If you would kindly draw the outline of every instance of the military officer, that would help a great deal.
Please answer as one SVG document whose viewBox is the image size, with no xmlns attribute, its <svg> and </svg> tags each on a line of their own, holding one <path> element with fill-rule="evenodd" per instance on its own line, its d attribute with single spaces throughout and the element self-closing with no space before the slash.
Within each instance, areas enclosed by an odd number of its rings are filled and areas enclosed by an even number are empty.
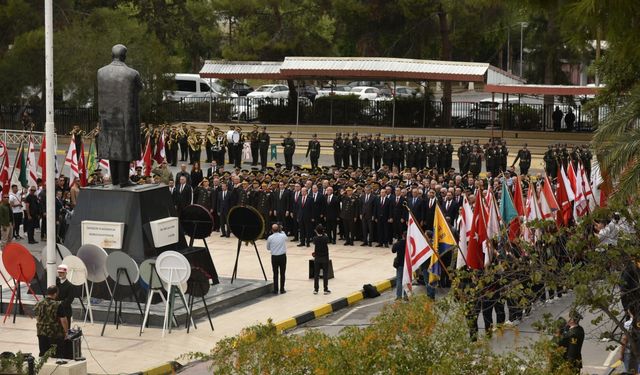
<svg viewBox="0 0 640 375">
<path fill-rule="evenodd" d="M 558 343 L 559 346 L 565 348 L 564 358 L 573 368 L 578 375 L 582 367 L 582 357 L 581 352 L 585 334 L 584 329 L 579 324 L 582 317 L 577 311 L 571 310 L 569 314 L 569 319 L 566 326 L 560 334 L 560 339 Z"/>
<path fill-rule="evenodd" d="M 468 147 L 467 146 L 467 141 L 462 139 L 460 147 L 458 149 L 458 155 L 460 172 L 463 176 L 467 174 L 469 170 L 469 157 L 470 151 Z"/>
<path fill-rule="evenodd" d="M 373 154 L 372 152 L 374 170 L 378 171 L 381 167 L 381 163 L 383 155 L 383 142 L 381 139 L 381 134 L 377 133 L 375 140 L 373 142 Z"/>
<path fill-rule="evenodd" d="M 266 126 L 262 126 L 262 131 L 258 135 L 258 146 L 261 166 L 263 170 L 267 168 L 267 156 L 270 143 L 270 137 L 266 130 Z M 266 226 L 269 228 L 271 226 Z"/>
<path fill-rule="evenodd" d="M 345 133 L 345 135 L 343 141 L 343 164 L 342 162 L 344 169 L 349 168 L 350 164 L 351 151 L 352 147 L 352 141 L 349 137 L 349 133 Z"/>
<path fill-rule="evenodd" d="M 371 138 L 371 134 L 369 134 L 361 140 L 361 150 L 360 159 L 362 168 L 371 168 L 372 164 L 372 159 L 373 143 Z"/>
<path fill-rule="evenodd" d="M 344 148 L 343 141 L 341 135 L 341 133 L 336 133 L 336 137 L 333 141 L 333 146 L 332 146 L 334 154 L 334 164 L 337 168 L 341 168 L 343 156 Z"/>
<path fill-rule="evenodd" d="M 351 154 L 351 166 L 354 168 L 358 168 L 359 164 L 359 156 L 361 147 L 357 132 L 356 132 L 352 135 L 350 152 Z"/>
<path fill-rule="evenodd" d="M 341 199 L 341 212 L 340 214 L 344 227 L 345 246 L 353 246 L 355 224 L 357 219 L 357 199 L 353 195 L 353 188 L 350 186 L 346 188 L 346 192 L 345 196 Z"/>
<path fill-rule="evenodd" d="M 427 150 L 428 165 L 429 169 L 433 169 L 437 167 L 437 147 L 435 143 L 434 139 L 430 139 L 430 141 Z"/>
<path fill-rule="evenodd" d="M 254 125 L 252 130 L 248 135 L 249 139 L 252 158 L 252 162 L 251 165 L 253 166 L 257 166 L 258 164 L 259 152 L 259 143 L 258 138 L 259 134 L 258 127 L 257 125 Z"/>
<path fill-rule="evenodd" d="M 440 173 L 445 173 L 449 170 L 446 169 L 447 157 L 447 147 L 445 144 L 443 139 L 439 139 L 437 147 L 437 167 Z"/>
<path fill-rule="evenodd" d="M 557 173 L 557 157 L 556 150 L 551 146 L 553 145 L 548 145 L 548 150 L 544 153 L 543 159 L 545 163 L 545 171 L 547 175 L 552 179 L 556 177 Z"/>
<path fill-rule="evenodd" d="M 178 143 L 180 147 L 180 152 L 181 154 L 180 161 L 187 161 L 189 147 L 188 142 L 188 135 L 186 125 L 185 123 L 182 123 L 178 129 L 177 132 L 177 137 Z"/>
<path fill-rule="evenodd" d="M 482 165 L 482 156 L 479 151 L 479 146 L 475 147 L 474 147 L 472 152 L 470 156 L 469 157 L 469 172 L 475 177 L 476 177 L 480 174 Z"/>
<path fill-rule="evenodd" d="M 385 137 L 384 141 L 383 142 L 383 164 L 388 166 L 390 169 L 393 165 L 393 149 L 391 141 L 392 137 Z"/>
<path fill-rule="evenodd" d="M 501 170 L 506 172 L 507 168 L 508 152 L 507 144 L 506 140 L 502 140 L 501 145 Z"/>
<path fill-rule="evenodd" d="M 397 153 L 398 157 L 398 167 L 401 171 L 405 168 L 406 162 L 406 154 L 407 146 L 403 135 L 400 135 L 398 141 L 398 149 Z"/>
<path fill-rule="evenodd" d="M 408 142 L 406 144 L 406 166 L 407 168 L 411 168 L 415 166 L 416 165 L 417 151 L 416 145 L 415 141 L 413 137 L 409 137 L 411 138 L 408 138 Z"/>
<path fill-rule="evenodd" d="M 318 162 L 320 155 L 321 147 L 320 143 L 317 139 L 317 134 L 313 134 L 312 139 L 308 144 L 306 155 L 305 157 L 310 157 L 312 170 L 315 171 L 318 169 Z"/>
<path fill-rule="evenodd" d="M 522 149 L 519 150 L 515 159 L 512 165 L 512 168 L 519 160 L 520 175 L 527 175 L 531 164 L 531 152 L 527 149 L 527 145 L 525 142 Z"/>
<path fill-rule="evenodd" d="M 582 151 L 581 156 L 581 160 L 583 164 L 587 178 L 590 180 L 591 178 L 591 165 L 592 157 L 593 157 L 589 147 L 589 144 L 585 144 Z"/>
<path fill-rule="evenodd" d="M 295 150 L 295 146 L 296 148 L 295 142 L 292 137 L 292 133 L 293 132 L 289 131 L 283 141 L 282 145 L 284 149 L 285 163 L 285 168 L 290 171 L 293 167 L 293 157 Z"/>
<path fill-rule="evenodd" d="M 167 137 L 167 162 L 171 164 L 171 166 L 177 166 L 178 156 L 178 137 L 177 130 L 173 128 L 169 130 Z"/>
</svg>

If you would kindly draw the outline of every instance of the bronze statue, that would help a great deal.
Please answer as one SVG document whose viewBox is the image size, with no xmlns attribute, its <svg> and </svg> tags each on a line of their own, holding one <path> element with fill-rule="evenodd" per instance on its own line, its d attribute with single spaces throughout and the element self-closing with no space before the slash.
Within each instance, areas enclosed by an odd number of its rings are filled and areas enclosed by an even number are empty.
<svg viewBox="0 0 640 375">
<path fill-rule="evenodd" d="M 127 49 L 124 45 L 119 44 L 112 47 L 112 56 L 113 60 L 110 64 L 99 69 L 97 74 L 98 88 L 98 102 L 100 122 L 100 132 L 97 141 L 97 158 L 109 160 L 113 185 L 123 187 L 135 185 L 129 178 L 129 166 L 131 161 L 141 159 L 141 144 L 138 95 L 142 87 L 141 79 L 139 73 L 125 64 Z"/>
</svg>

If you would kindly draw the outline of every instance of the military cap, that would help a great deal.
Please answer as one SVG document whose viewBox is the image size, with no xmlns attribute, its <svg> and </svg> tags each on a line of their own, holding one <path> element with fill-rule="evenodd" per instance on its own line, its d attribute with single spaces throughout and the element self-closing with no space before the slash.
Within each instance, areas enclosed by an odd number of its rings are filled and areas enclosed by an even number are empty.
<svg viewBox="0 0 640 375">
<path fill-rule="evenodd" d="M 135 170 L 142 170 L 142 167 L 141 166 L 137 166 L 136 165 Z"/>
<path fill-rule="evenodd" d="M 282 166 L 282 164 L 280 163 L 275 163 L 275 167 L 277 168 L 281 168 Z"/>
</svg>

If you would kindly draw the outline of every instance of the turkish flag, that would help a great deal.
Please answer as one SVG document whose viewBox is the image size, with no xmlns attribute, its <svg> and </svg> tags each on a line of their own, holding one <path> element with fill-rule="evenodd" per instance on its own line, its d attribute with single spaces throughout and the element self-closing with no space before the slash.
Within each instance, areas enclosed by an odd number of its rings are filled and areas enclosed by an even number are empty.
<svg viewBox="0 0 640 375">
<path fill-rule="evenodd" d="M 487 239 L 487 231 L 485 219 L 485 213 L 484 202 L 481 193 L 479 188 L 476 196 L 469 240 L 467 247 L 467 265 L 473 269 L 480 269 L 484 268 L 484 261 L 485 257 L 483 247 Z"/>
</svg>

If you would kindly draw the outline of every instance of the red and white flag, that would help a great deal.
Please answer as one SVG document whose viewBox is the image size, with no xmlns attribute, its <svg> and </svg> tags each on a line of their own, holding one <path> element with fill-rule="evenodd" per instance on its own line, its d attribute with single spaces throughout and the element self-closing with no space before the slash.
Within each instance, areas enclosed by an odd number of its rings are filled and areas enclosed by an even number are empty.
<svg viewBox="0 0 640 375">
<path fill-rule="evenodd" d="M 587 178 L 585 170 L 583 165 L 581 163 L 580 168 L 580 172 L 582 180 L 583 193 L 588 202 L 588 207 L 589 211 L 593 211 L 597 207 L 597 203 L 596 201 L 588 179 Z"/>
<path fill-rule="evenodd" d="M 70 143 L 68 151 L 66 156 L 64 165 L 69 167 L 70 172 L 69 177 L 70 181 L 69 182 L 69 187 L 73 186 L 76 183 L 80 183 L 79 179 L 78 162 L 76 148 L 73 139 Z"/>
<path fill-rule="evenodd" d="M 537 198 L 536 186 L 533 183 L 529 186 L 525 209 L 524 239 L 532 244 L 535 240 L 535 233 L 532 232 L 527 223 L 537 220 L 542 220 L 543 217 L 540 209 L 540 205 Z"/>
<path fill-rule="evenodd" d="M 41 170 L 41 176 L 43 185 L 47 184 L 46 183 L 46 140 L 43 136 L 41 146 L 38 159 L 38 166 Z"/>
<path fill-rule="evenodd" d="M 109 160 L 103 159 L 99 159 L 99 161 L 98 163 L 101 168 L 104 172 L 103 173 L 104 176 L 110 175 L 110 167 Z"/>
<path fill-rule="evenodd" d="M 543 185 L 540 192 L 540 197 L 539 202 L 543 220 L 553 220 L 555 217 L 559 207 L 551 187 L 551 183 L 548 177 L 549 176 L 545 176 Z"/>
<path fill-rule="evenodd" d="M 35 147 L 32 135 L 29 139 L 28 151 L 26 163 L 27 163 L 27 180 L 29 186 L 37 186 L 37 181 L 38 177 L 37 172 L 37 162 L 35 156 Z"/>
<path fill-rule="evenodd" d="M 582 173 L 577 173 L 575 177 L 576 179 L 576 198 L 574 202 L 573 213 L 574 220 L 577 222 L 584 216 L 588 213 L 588 203 L 587 198 L 584 191 L 584 183 L 582 179 Z M 580 163 L 578 168 L 582 167 Z"/>
<path fill-rule="evenodd" d="M 485 217 L 484 201 L 479 188 L 476 196 L 472 220 L 467 248 L 467 263 L 470 268 L 475 269 L 480 269 L 484 268 L 486 258 L 484 249 L 487 238 L 487 234 Z"/>
<path fill-rule="evenodd" d="M 608 183 L 603 177 L 597 160 L 594 160 L 591 171 L 591 187 L 594 198 L 597 206 L 601 207 L 605 207 L 607 204 L 607 199 Z"/>
<path fill-rule="evenodd" d="M 9 151 L 4 142 L 0 141 L 0 186 L 3 194 L 8 194 L 10 187 L 9 175 L 10 174 Z"/>
<path fill-rule="evenodd" d="M 501 219 L 499 214 L 496 200 L 494 195 L 492 193 L 489 198 L 489 203 L 487 220 L 486 224 L 487 234 L 487 238 L 495 238 L 500 236 L 500 223 Z"/>
<path fill-rule="evenodd" d="M 159 164 L 161 164 L 163 160 L 165 160 L 166 156 L 165 149 L 165 133 L 163 130 L 160 136 L 156 145 L 156 149 L 153 157 L 155 161 Z"/>
<path fill-rule="evenodd" d="M 565 180 L 562 176 L 565 170 L 561 167 L 558 171 L 557 182 L 558 182 L 556 192 L 556 201 L 558 205 L 559 209 L 557 213 L 556 221 L 559 226 L 567 226 L 571 220 L 572 214 L 572 204 L 568 197 L 567 190 L 567 186 L 570 190 L 572 188 L 565 184 Z"/>
<path fill-rule="evenodd" d="M 142 160 L 144 167 L 144 175 L 148 177 L 151 173 L 152 165 L 152 157 L 151 152 L 150 137 L 147 137 L 147 140 L 145 149 Z"/>
<path fill-rule="evenodd" d="M 525 213 L 525 207 L 522 187 L 521 182 L 521 178 L 518 174 L 514 180 L 513 203 L 516 210 L 518 214 L 518 220 L 512 220 L 509 226 L 509 238 L 512 242 L 521 235 L 522 231 L 521 219 L 526 222 Z"/>
<path fill-rule="evenodd" d="M 412 290 L 412 280 L 413 272 L 417 271 L 422 263 L 429 260 L 434 253 L 433 250 L 422 233 L 412 214 L 410 212 L 408 221 L 405 252 L 404 268 L 402 281 L 403 289 L 410 291 Z"/>
<path fill-rule="evenodd" d="M 568 171 L 565 171 L 564 166 L 560 165 L 560 174 L 561 174 L 568 200 L 571 202 L 575 201 L 576 191 L 576 178 L 572 164 L 573 163 L 569 163 Z M 560 183 L 560 179 L 558 179 L 558 183 Z"/>
</svg>

